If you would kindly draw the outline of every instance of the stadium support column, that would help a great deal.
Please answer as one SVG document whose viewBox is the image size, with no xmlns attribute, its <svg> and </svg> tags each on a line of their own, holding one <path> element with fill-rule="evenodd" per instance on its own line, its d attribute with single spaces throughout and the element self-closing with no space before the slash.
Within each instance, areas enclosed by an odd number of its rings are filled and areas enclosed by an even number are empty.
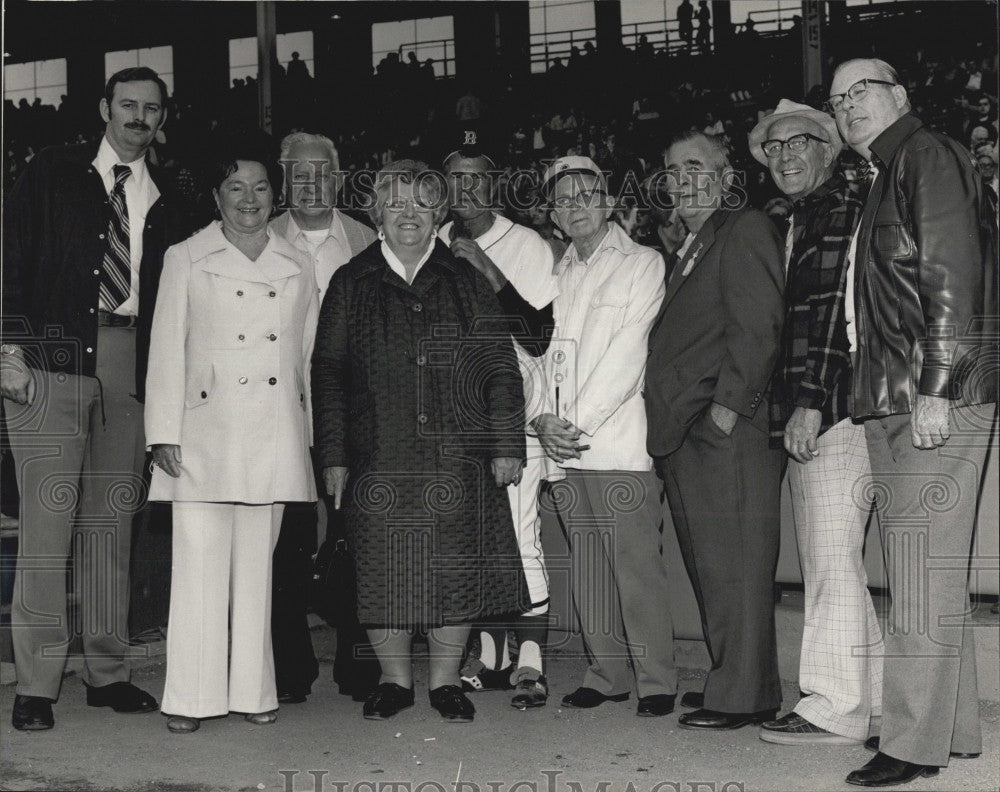
<svg viewBox="0 0 1000 792">
<path fill-rule="evenodd" d="M 595 42 L 599 56 L 615 52 L 622 46 L 622 33 L 621 4 L 620 0 L 603 0 L 594 3 L 595 23 Z"/>
<path fill-rule="evenodd" d="M 717 0 L 712 0 L 711 7 L 711 16 L 713 52 L 731 55 L 733 51 L 733 43 L 734 33 L 731 19 L 730 2 Z"/>
<path fill-rule="evenodd" d="M 260 129 L 268 133 L 272 132 L 272 65 L 276 60 L 276 28 L 275 3 L 269 0 L 257 0 L 256 5 L 258 72 L 258 120 Z"/>
<path fill-rule="evenodd" d="M 487 95 L 492 87 L 491 82 L 497 78 L 497 2 L 457 3 L 454 16 L 455 60 L 455 72 L 461 85 L 471 87 L 482 96 Z"/>
<path fill-rule="evenodd" d="M 813 86 L 824 84 L 823 66 L 824 62 L 823 50 L 824 38 L 824 3 L 819 0 L 802 0 L 802 35 L 803 93 L 807 95 Z"/>
</svg>

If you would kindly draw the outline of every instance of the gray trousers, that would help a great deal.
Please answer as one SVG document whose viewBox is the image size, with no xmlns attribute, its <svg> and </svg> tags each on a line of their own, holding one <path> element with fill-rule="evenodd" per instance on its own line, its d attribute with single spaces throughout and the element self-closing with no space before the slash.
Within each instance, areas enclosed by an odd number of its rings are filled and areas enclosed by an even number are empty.
<svg viewBox="0 0 1000 792">
<path fill-rule="evenodd" d="M 639 697 L 676 693 L 677 671 L 674 664 L 672 624 L 665 563 L 660 551 L 663 519 L 659 483 L 653 472 L 568 470 L 565 482 L 554 482 L 551 493 L 571 554 L 571 589 L 589 663 L 582 685 L 610 696 L 631 691 L 634 683 Z"/>
<path fill-rule="evenodd" d="M 5 399 L 4 403 L 21 502 L 18 557 L 11 620 L 18 694 L 58 699 L 71 634 L 81 631 L 85 663 L 84 681 L 96 687 L 130 679 L 124 656 L 128 650 L 127 620 L 129 597 L 128 577 L 133 514 L 146 498 L 140 471 L 145 456 L 141 406 L 130 393 L 134 390 L 135 333 L 134 329 L 100 327 L 96 378 L 34 370 L 37 389 L 35 404 L 23 407 Z M 66 586 L 66 563 L 72 553 L 77 559 L 73 585 L 81 623 L 74 628 L 69 622 Z"/>
<path fill-rule="evenodd" d="M 943 447 L 923 451 L 912 446 L 909 414 L 870 420 L 864 423 L 873 477 L 873 492 L 879 512 L 892 602 L 884 637 L 885 646 L 883 710 L 879 750 L 895 758 L 926 765 L 947 766 L 950 752 L 979 753 L 982 749 L 978 704 L 974 635 L 965 615 L 970 611 L 968 588 L 969 560 L 979 498 L 996 410 L 996 404 L 951 409 L 951 437 Z"/>
<path fill-rule="evenodd" d="M 778 670 L 773 588 L 780 536 L 780 485 L 784 452 L 769 449 L 768 438 L 741 415 L 729 437 L 717 427 L 707 411 L 694 422 L 680 448 L 660 461 L 664 484 L 685 565 L 698 601 L 706 642 L 712 661 L 704 689 L 704 708 L 720 712 L 745 713 L 779 708 L 782 692 Z"/>
</svg>

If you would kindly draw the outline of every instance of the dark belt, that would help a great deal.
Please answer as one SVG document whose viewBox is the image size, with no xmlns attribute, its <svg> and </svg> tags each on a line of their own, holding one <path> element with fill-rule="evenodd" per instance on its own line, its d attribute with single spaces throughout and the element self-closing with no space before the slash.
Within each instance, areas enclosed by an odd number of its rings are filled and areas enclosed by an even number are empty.
<svg viewBox="0 0 1000 792">
<path fill-rule="evenodd" d="M 133 315 L 122 315 L 116 314 L 100 309 L 98 311 L 98 322 L 99 326 L 109 327 L 130 328 L 135 328 L 137 317 Z"/>
</svg>

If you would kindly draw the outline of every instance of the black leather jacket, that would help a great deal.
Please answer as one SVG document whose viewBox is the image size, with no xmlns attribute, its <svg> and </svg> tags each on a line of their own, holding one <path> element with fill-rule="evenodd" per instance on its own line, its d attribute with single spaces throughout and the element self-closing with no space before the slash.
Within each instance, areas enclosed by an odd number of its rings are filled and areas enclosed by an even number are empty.
<svg viewBox="0 0 1000 792">
<path fill-rule="evenodd" d="M 996 402 L 998 373 L 997 230 L 981 180 L 969 153 L 953 140 L 926 127 L 913 115 L 902 116 L 871 143 L 872 159 L 882 175 L 875 180 L 861 220 L 855 266 L 857 353 L 854 386 L 854 419 L 910 413 L 917 394 L 951 398 L 956 405 Z"/>
</svg>

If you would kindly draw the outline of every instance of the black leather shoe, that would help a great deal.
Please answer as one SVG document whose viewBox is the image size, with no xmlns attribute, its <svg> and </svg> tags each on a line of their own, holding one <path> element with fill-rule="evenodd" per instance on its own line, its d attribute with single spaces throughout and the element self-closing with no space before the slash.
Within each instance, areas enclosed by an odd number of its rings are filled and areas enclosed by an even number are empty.
<svg viewBox="0 0 1000 792">
<path fill-rule="evenodd" d="M 306 694 L 287 691 L 277 692 L 277 700 L 279 704 L 293 704 L 304 703 L 307 698 Z"/>
<path fill-rule="evenodd" d="M 939 771 L 939 767 L 916 764 L 894 758 L 879 752 L 864 767 L 850 773 L 845 779 L 847 783 L 860 786 L 875 787 L 891 786 L 907 783 L 919 777 L 929 777 L 937 775 Z"/>
<path fill-rule="evenodd" d="M 146 692 L 128 682 L 116 682 L 109 685 L 94 687 L 85 684 L 87 705 L 94 707 L 111 707 L 116 713 L 146 713 L 155 711 L 159 708 L 156 700 Z"/>
<path fill-rule="evenodd" d="M 515 693 L 511 700 L 511 706 L 522 711 L 529 709 L 541 707 L 546 704 L 548 696 L 547 680 L 543 674 L 536 678 L 525 676 L 518 681 L 515 688 Z"/>
<path fill-rule="evenodd" d="M 370 685 L 361 683 L 339 684 L 338 689 L 339 694 L 350 697 L 354 702 L 365 702 L 374 693 L 377 688 L 377 682 Z"/>
<path fill-rule="evenodd" d="M 699 691 L 689 691 L 691 692 L 684 693 L 681 698 L 681 706 L 690 709 L 699 709 L 704 707 L 704 693 Z"/>
<path fill-rule="evenodd" d="M 867 739 L 864 744 L 865 748 L 871 751 L 878 751 L 880 743 L 880 736 L 874 736 Z M 958 759 L 974 759 L 980 757 L 981 753 L 950 752 L 950 757 Z"/>
<path fill-rule="evenodd" d="M 753 724 L 758 724 L 775 719 L 777 710 L 769 710 L 750 713 L 727 713 L 704 709 L 699 709 L 682 715 L 678 718 L 678 725 L 683 728 L 690 729 L 713 730 L 732 730 Z"/>
<path fill-rule="evenodd" d="M 605 695 L 592 688 L 581 686 L 572 693 L 565 696 L 562 700 L 562 705 L 571 708 L 594 708 L 606 702 L 622 702 L 628 700 L 631 695 L 627 692 L 619 694 Z"/>
<path fill-rule="evenodd" d="M 12 716 L 12 725 L 16 730 L 25 731 L 48 730 L 54 727 L 54 719 L 50 700 L 42 697 L 19 695 L 15 695 Z"/>
<path fill-rule="evenodd" d="M 408 689 L 393 683 L 383 683 L 378 685 L 366 701 L 363 708 L 363 715 L 365 719 L 383 720 L 391 717 L 414 704 L 414 692 L 412 688 Z"/>
<path fill-rule="evenodd" d="M 444 685 L 429 691 L 429 697 L 432 707 L 438 711 L 446 721 L 454 723 L 465 723 L 473 721 L 475 713 L 475 707 L 463 692 L 461 687 L 454 685 Z"/>
<path fill-rule="evenodd" d="M 637 710 L 637 715 L 645 717 L 657 717 L 664 716 L 673 712 L 675 704 L 676 696 L 668 694 L 657 694 L 653 695 L 645 696 L 639 698 Z"/>
</svg>

